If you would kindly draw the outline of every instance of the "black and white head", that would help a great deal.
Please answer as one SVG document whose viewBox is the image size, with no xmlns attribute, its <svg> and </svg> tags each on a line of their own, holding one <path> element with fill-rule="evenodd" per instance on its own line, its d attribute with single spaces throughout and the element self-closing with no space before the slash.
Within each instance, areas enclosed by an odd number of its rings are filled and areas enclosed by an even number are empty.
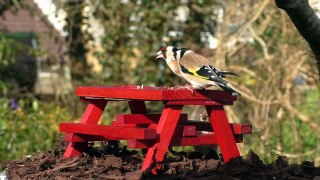
<svg viewBox="0 0 320 180">
<path fill-rule="evenodd" d="M 176 47 L 170 46 L 164 46 L 160 51 L 156 53 L 156 59 L 165 59 L 167 63 L 172 62 L 170 61 L 176 60 L 176 54 L 178 50 Z"/>
<path fill-rule="evenodd" d="M 165 59 L 167 63 L 168 63 L 174 60 L 177 61 L 179 61 L 183 56 L 185 54 L 190 51 L 190 52 L 192 51 L 186 48 L 181 48 L 179 49 L 175 47 L 171 46 L 164 46 L 156 55 L 156 59 Z"/>
</svg>

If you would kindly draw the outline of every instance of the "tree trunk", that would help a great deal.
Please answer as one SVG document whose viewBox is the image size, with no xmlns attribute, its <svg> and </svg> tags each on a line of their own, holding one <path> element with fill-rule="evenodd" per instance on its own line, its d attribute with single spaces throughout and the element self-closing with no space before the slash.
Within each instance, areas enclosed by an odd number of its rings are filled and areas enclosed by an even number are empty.
<svg viewBox="0 0 320 180">
<path fill-rule="evenodd" d="M 319 75 L 320 78 L 320 20 L 308 3 L 308 0 L 275 0 L 276 5 L 280 8 L 286 11 L 292 21 L 296 27 L 299 32 L 304 38 L 309 43 L 310 47 L 314 54 L 317 62 L 317 66 Z"/>
</svg>

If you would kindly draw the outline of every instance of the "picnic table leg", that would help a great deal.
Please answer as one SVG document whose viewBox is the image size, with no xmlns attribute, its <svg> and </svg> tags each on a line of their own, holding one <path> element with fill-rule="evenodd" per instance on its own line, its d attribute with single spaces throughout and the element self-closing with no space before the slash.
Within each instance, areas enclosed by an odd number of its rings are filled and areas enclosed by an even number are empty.
<svg viewBox="0 0 320 180">
<path fill-rule="evenodd" d="M 216 137 L 219 146 L 223 157 L 225 162 L 229 161 L 232 158 L 240 156 L 240 154 L 232 131 L 229 123 L 224 109 L 223 106 L 206 106 L 207 111 L 210 118 L 210 121 Z"/>
<path fill-rule="evenodd" d="M 86 109 L 83 115 L 82 116 L 80 123 L 89 124 L 97 124 L 101 116 L 108 101 L 104 99 L 90 99 Z M 64 154 L 64 157 L 69 157 L 80 156 L 86 149 L 88 145 L 88 143 L 86 142 L 70 142 Z"/>
<path fill-rule="evenodd" d="M 132 114 L 147 114 L 147 109 L 144 101 L 128 101 L 130 109 Z"/>
<path fill-rule="evenodd" d="M 161 163 L 163 160 L 170 144 L 172 137 L 180 116 L 183 106 L 184 105 L 166 105 L 164 108 L 157 127 L 156 132 L 158 136 L 157 143 L 156 143 L 150 148 L 149 148 L 142 166 L 142 171 L 146 171 L 149 167 L 150 168 L 153 163 L 156 163 L 156 165 L 152 170 L 153 173 L 155 173 L 162 168 Z"/>
<path fill-rule="evenodd" d="M 136 101 L 130 100 L 132 101 L 128 101 L 130 110 L 132 114 L 145 114 L 149 113 L 147 111 L 147 109 L 144 101 Z M 141 150 L 143 154 L 146 154 L 147 153 L 147 149 L 146 148 L 142 148 Z M 147 125 L 146 126 L 147 128 Z"/>
</svg>

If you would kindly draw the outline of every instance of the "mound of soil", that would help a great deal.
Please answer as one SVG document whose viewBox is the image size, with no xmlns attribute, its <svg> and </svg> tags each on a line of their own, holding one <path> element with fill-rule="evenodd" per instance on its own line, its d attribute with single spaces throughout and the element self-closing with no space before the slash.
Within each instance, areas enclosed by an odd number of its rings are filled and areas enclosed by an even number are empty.
<svg viewBox="0 0 320 180">
<path fill-rule="evenodd" d="M 153 175 L 149 172 L 143 174 L 140 170 L 144 157 L 136 152 L 127 150 L 126 147 L 120 148 L 116 143 L 112 142 L 96 148 L 90 146 L 88 152 L 82 157 L 63 159 L 63 154 L 66 147 L 66 143 L 61 143 L 51 151 L 39 153 L 21 160 L 7 161 L 1 164 L 1 168 L 5 168 L 9 179 L 55 179 L 59 180 L 66 179 L 161 179 L 165 178 L 168 179 L 320 179 L 320 167 L 315 167 L 314 163 L 306 161 L 299 165 L 295 164 L 289 165 L 285 157 L 279 156 L 276 161 L 270 164 L 264 164 L 254 152 L 250 151 L 245 158 L 236 158 L 231 160 L 225 164 L 214 151 L 207 154 L 203 154 L 196 152 L 187 153 L 183 152 L 175 152 L 171 150 L 173 157 L 167 157 L 164 162 L 164 168 L 161 175 Z"/>
</svg>

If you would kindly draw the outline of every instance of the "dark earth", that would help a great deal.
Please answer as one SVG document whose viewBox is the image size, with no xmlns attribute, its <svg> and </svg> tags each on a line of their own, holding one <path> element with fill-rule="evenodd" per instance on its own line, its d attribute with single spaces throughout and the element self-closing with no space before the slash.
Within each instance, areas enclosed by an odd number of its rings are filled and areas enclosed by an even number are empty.
<svg viewBox="0 0 320 180">
<path fill-rule="evenodd" d="M 194 152 L 188 153 L 171 151 L 172 155 L 168 155 L 164 162 L 164 167 L 163 172 L 159 175 L 153 175 L 149 172 L 143 173 L 140 170 L 144 156 L 139 154 L 133 150 L 128 150 L 125 146 L 121 148 L 116 143 L 106 143 L 97 147 L 89 146 L 89 150 L 81 157 L 67 159 L 63 159 L 63 154 L 67 144 L 62 142 L 49 152 L 41 152 L 33 155 L 22 160 L 14 160 L 3 162 L 0 167 L 6 170 L 8 179 L 57 179 L 55 180 L 70 179 L 74 180 L 83 179 L 177 179 L 275 179 L 311 179 L 320 180 L 320 168 L 315 166 L 313 162 L 306 161 L 299 164 L 293 164 L 289 165 L 285 157 L 279 156 L 272 164 L 264 164 L 253 151 L 249 151 L 245 157 L 241 157 L 230 160 L 228 163 L 224 163 L 219 155 L 213 151 L 207 154 L 202 154 L 198 152 Z"/>
</svg>

